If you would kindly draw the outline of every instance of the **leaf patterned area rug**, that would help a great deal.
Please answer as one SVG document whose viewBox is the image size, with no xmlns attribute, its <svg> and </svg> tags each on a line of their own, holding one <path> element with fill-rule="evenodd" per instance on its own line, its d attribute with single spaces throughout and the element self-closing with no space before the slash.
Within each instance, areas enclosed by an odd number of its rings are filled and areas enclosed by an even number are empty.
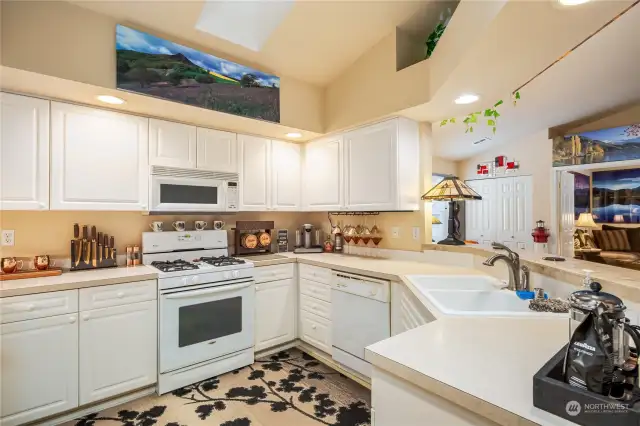
<svg viewBox="0 0 640 426">
<path fill-rule="evenodd" d="M 293 349 L 266 358 L 258 359 L 253 365 L 179 389 L 163 396 L 152 395 L 66 423 L 62 426 L 179 426 L 203 424 L 221 426 L 370 426 L 370 391 L 297 349 Z"/>
</svg>

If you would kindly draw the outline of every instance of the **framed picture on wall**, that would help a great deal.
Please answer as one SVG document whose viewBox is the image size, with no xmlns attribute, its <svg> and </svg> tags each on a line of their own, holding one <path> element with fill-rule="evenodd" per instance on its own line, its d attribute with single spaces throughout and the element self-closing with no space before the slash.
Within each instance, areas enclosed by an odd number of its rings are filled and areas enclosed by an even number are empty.
<svg viewBox="0 0 640 426">
<path fill-rule="evenodd" d="M 600 163 L 619 161 L 640 159 L 640 123 L 632 125 L 586 132 L 558 137 L 553 139 L 553 167 L 561 166 Z"/>
<path fill-rule="evenodd" d="M 592 190 L 593 196 L 593 207 L 592 212 L 597 223 L 640 223 L 640 169 L 630 169 L 595 172 L 593 174 Z"/>
</svg>

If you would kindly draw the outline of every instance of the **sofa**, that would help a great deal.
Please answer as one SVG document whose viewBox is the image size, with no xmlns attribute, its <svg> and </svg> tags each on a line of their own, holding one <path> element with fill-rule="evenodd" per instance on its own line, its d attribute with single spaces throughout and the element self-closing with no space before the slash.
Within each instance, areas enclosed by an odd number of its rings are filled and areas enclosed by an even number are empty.
<svg viewBox="0 0 640 426">
<path fill-rule="evenodd" d="M 594 230 L 593 235 L 594 245 L 601 250 L 600 256 L 604 262 L 611 265 L 640 270 L 640 227 L 632 228 L 627 228 L 604 224 L 601 230 Z"/>
</svg>

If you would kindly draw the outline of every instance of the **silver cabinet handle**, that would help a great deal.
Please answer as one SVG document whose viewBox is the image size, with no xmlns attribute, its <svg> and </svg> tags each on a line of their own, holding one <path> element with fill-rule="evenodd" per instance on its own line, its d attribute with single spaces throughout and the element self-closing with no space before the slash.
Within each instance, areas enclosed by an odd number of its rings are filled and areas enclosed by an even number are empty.
<svg viewBox="0 0 640 426">
<path fill-rule="evenodd" d="M 252 284 L 250 281 L 249 283 L 233 285 L 229 286 L 216 287 L 211 289 L 198 290 L 194 291 L 185 291 L 169 294 L 163 297 L 167 299 L 180 299 L 200 296 L 210 294 L 230 292 L 236 290 L 242 289 L 251 286 Z"/>
</svg>

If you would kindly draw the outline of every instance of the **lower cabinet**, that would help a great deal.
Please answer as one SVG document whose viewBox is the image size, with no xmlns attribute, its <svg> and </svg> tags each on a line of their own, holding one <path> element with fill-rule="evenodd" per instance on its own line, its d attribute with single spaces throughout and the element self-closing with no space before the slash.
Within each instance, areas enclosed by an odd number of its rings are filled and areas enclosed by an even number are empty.
<svg viewBox="0 0 640 426">
<path fill-rule="evenodd" d="M 77 407 L 78 403 L 78 328 L 77 313 L 68 314 L 9 323 L 0 325 L 1 353 L 1 398 L 2 415 L 0 422 L 3 426 L 12 426 L 26 423 Z"/>
<path fill-rule="evenodd" d="M 413 294 L 404 284 L 393 282 L 391 289 L 391 335 L 393 336 L 433 321 L 436 319 L 427 309 Z"/>
<path fill-rule="evenodd" d="M 284 279 L 275 281 L 267 282 L 256 285 L 256 311 L 255 334 L 255 352 L 294 340 L 296 336 L 295 329 L 295 302 L 296 290 L 293 279 Z"/>
<path fill-rule="evenodd" d="M 80 405 L 100 400 L 155 383 L 157 374 L 157 302 L 153 300 L 143 302 L 92 310 L 80 313 L 80 330 L 79 369 L 80 373 L 79 400 Z"/>
</svg>

